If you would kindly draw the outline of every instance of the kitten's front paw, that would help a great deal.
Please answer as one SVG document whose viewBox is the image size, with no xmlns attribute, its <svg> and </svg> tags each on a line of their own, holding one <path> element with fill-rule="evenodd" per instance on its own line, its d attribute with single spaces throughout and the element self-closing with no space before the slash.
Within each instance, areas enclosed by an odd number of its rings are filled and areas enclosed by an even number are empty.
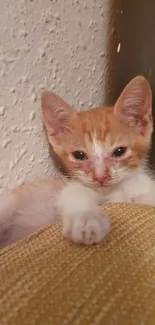
<svg viewBox="0 0 155 325">
<path fill-rule="evenodd" d="M 74 242 L 77 243 L 82 243 L 88 245 L 89 245 L 101 242 L 105 236 L 109 233 L 110 229 L 110 225 L 108 217 L 104 216 L 101 215 L 99 211 L 96 215 L 92 215 L 92 211 L 88 211 L 85 215 L 81 215 L 77 216 L 73 215 L 67 216 L 63 218 L 63 234 Z"/>
<path fill-rule="evenodd" d="M 76 243 L 83 243 L 88 245 L 97 243 L 101 242 L 108 232 L 109 232 L 110 228 L 109 220 L 106 216 L 102 216 L 102 213 L 100 205 L 102 202 L 102 198 L 100 194 L 89 188 L 75 181 L 71 181 L 67 186 L 66 185 L 60 193 L 59 191 L 56 201 L 57 214 L 61 215 L 63 226 L 63 231 L 64 235 Z"/>
</svg>

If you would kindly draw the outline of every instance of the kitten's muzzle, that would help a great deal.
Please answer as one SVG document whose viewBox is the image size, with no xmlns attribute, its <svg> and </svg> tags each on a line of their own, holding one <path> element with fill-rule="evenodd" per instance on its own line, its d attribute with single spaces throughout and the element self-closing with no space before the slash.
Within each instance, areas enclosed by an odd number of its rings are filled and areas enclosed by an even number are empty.
<svg viewBox="0 0 155 325">
<path fill-rule="evenodd" d="M 106 182 L 109 177 L 107 176 L 94 176 L 94 181 L 95 181 L 101 184 L 101 185 L 105 183 L 105 180 Z"/>
</svg>

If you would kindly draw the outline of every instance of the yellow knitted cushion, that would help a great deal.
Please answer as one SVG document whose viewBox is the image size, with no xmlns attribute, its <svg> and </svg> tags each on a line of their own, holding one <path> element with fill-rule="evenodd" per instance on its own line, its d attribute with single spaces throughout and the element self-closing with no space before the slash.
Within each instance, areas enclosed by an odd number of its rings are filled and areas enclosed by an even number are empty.
<svg viewBox="0 0 155 325">
<path fill-rule="evenodd" d="M 9 248 L 0 251 L 0 325 L 125 325 L 155 325 L 155 208 L 149 207 L 116 204 L 105 207 L 111 216 L 112 228 L 111 234 L 99 245 L 89 247 L 76 245 L 63 238 L 58 225 L 51 226 L 13 245 Z"/>
</svg>

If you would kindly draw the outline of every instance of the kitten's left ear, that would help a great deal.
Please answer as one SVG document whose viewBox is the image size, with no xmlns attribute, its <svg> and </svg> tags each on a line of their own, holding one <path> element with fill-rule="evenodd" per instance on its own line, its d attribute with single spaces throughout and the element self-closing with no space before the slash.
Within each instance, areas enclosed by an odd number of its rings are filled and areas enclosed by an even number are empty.
<svg viewBox="0 0 155 325">
<path fill-rule="evenodd" d="M 145 134 L 146 129 L 147 131 L 147 127 L 152 121 L 152 94 L 150 86 L 148 82 L 145 78 L 141 76 L 137 76 L 129 82 L 121 94 L 114 107 L 114 110 L 115 114 L 120 115 L 120 116 L 122 120 L 130 125 L 139 129 L 141 134 Z"/>
</svg>

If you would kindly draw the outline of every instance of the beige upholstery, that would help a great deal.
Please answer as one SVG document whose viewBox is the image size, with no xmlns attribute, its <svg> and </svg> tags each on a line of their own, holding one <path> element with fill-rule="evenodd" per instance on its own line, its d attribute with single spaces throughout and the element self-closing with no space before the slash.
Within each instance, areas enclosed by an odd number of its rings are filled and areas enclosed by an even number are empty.
<svg viewBox="0 0 155 325">
<path fill-rule="evenodd" d="M 116 204 L 107 206 L 106 208 L 110 216 L 112 224 L 111 234 L 99 245 L 89 247 L 76 245 L 64 239 L 58 225 L 53 225 L 13 245 L 9 248 L 0 251 L 0 325 L 131 325 L 155 325 L 155 208 L 138 206 Z"/>
</svg>

